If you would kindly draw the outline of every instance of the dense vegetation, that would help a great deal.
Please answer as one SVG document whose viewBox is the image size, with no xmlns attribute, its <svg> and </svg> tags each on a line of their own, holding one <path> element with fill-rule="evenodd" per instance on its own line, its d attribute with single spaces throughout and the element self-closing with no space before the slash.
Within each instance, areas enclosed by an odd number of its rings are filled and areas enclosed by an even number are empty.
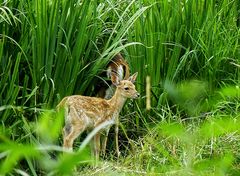
<svg viewBox="0 0 240 176">
<path fill-rule="evenodd" d="M 0 116 L 1 120 L 0 133 L 0 174 L 17 175 L 84 175 L 140 174 L 185 175 L 240 175 L 240 136 L 239 132 L 240 122 L 240 88 L 240 2 L 236 0 L 148 0 L 128 1 L 106 0 L 87 1 L 73 0 L 33 0 L 0 0 Z M 61 129 L 63 122 L 63 115 L 55 113 L 55 105 L 65 96 L 74 94 L 95 95 L 94 87 L 105 78 L 100 77 L 110 59 L 120 51 L 130 65 L 131 73 L 138 71 L 139 75 L 136 85 L 138 90 L 141 94 L 141 98 L 135 101 L 128 101 L 121 114 L 120 141 L 121 157 L 116 161 L 112 131 L 108 144 L 108 154 L 94 167 L 88 147 L 78 150 L 81 143 L 77 141 L 75 153 L 62 153 Z M 146 108 L 146 99 L 151 102 L 151 107 Z M 151 81 L 145 81 L 148 76 Z M 146 91 L 146 85 L 151 86 Z M 84 134 L 80 140 L 84 140 Z"/>
</svg>

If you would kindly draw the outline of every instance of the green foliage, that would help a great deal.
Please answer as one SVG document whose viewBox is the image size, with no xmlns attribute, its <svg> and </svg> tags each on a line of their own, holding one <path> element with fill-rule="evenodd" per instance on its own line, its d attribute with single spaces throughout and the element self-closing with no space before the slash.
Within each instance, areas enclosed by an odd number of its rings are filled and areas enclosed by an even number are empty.
<svg viewBox="0 0 240 176">
<path fill-rule="evenodd" d="M 161 1 L 151 0 L 144 3 L 153 4 L 150 9 L 139 18 L 134 25 L 134 31 L 128 37 L 130 41 L 141 41 L 146 47 L 136 45 L 129 47 L 128 52 L 131 57 L 130 63 L 133 69 L 140 71 L 138 80 L 143 84 L 147 75 L 151 76 L 152 89 L 152 93 L 157 97 L 151 101 L 154 106 L 159 106 L 165 103 L 163 91 L 163 85 L 166 80 L 172 83 L 192 79 L 200 80 L 206 82 L 211 90 L 218 88 L 223 82 L 229 84 L 239 84 L 239 50 L 238 46 L 239 40 L 239 13 L 237 10 L 239 6 L 239 1 L 213 1 L 209 2 L 205 0 L 196 1 L 179 1 L 175 0 L 169 1 Z M 144 84 L 138 88 L 144 93 L 145 89 Z"/>
<path fill-rule="evenodd" d="M 49 175 L 54 174 L 68 175 L 72 173 L 75 166 L 81 164 L 82 161 L 85 161 L 85 165 L 87 163 L 91 164 L 91 159 L 89 155 L 90 153 L 86 149 L 77 151 L 76 153 L 70 153 L 65 151 L 60 147 L 56 144 L 58 140 L 61 133 L 63 117 L 63 113 L 50 112 L 46 112 L 39 118 L 39 122 L 37 122 L 34 126 L 30 127 L 31 134 L 28 135 L 34 135 L 34 139 L 31 140 L 29 144 L 24 143 L 13 142 L 3 136 L 0 137 L 5 140 L 0 146 L 0 150 L 2 154 L 1 157 L 3 159 L 1 163 L 0 174 L 26 172 L 24 173 L 29 173 L 29 172 L 33 175 L 37 175 L 38 172 L 48 173 Z M 26 161 L 27 165 L 21 165 L 18 163 Z"/>
<path fill-rule="evenodd" d="M 18 175 L 73 175 L 76 166 L 82 170 L 80 174 L 90 175 L 88 170 L 97 174 L 125 174 L 206 175 L 239 175 L 240 142 L 239 127 L 239 69 L 240 65 L 239 44 L 240 25 L 239 12 L 240 3 L 236 0 L 209 1 L 205 0 L 192 1 L 188 0 L 164 0 L 118 1 L 114 0 L 82 1 L 74 0 L 70 1 L 62 0 L 55 1 L 49 0 L 9 0 L 0 2 L 0 116 L 1 120 L 0 133 L 0 174 Z M 103 164 L 103 169 L 91 167 L 93 163 L 88 146 L 73 153 L 64 152 L 61 146 L 61 132 L 64 121 L 62 113 L 56 114 L 55 109 L 56 104 L 65 96 L 74 94 L 95 95 L 94 86 L 103 80 L 98 76 L 104 71 L 109 60 L 120 51 L 129 63 L 132 73 L 138 71 L 137 89 L 143 97 L 136 101 L 129 101 L 122 112 L 120 134 L 120 144 L 122 155 L 118 162 L 110 161 L 107 168 L 111 167 L 110 171 L 105 171 L 103 162 L 98 163 L 99 167 Z M 146 110 L 145 92 L 146 86 L 146 75 L 151 77 L 151 110 Z M 114 151 L 113 137 L 110 133 L 108 150 Z M 114 160 L 116 155 L 110 152 L 106 159 Z"/>
<path fill-rule="evenodd" d="M 131 168 L 130 170 L 137 170 L 136 175 L 138 171 L 151 175 L 158 174 L 175 175 L 173 174 L 186 175 L 239 175 L 239 166 L 238 164 L 240 155 L 239 146 L 240 137 L 239 128 L 239 122 L 240 118 L 239 113 L 239 103 L 234 103 L 235 99 L 239 100 L 238 87 L 225 87 L 213 93 L 213 97 L 208 99 L 208 103 L 210 111 L 203 114 L 199 113 L 199 107 L 202 111 L 206 104 L 204 101 L 199 101 L 197 106 L 186 104 L 190 98 L 190 102 L 198 101 L 198 97 L 204 92 L 205 95 L 210 93 L 205 88 L 197 85 L 203 85 L 201 82 L 191 81 L 182 83 L 179 85 L 166 85 L 166 89 L 171 96 L 174 102 L 181 107 L 189 112 L 189 115 L 180 116 L 182 113 L 177 112 L 172 115 L 172 111 L 163 106 L 164 117 L 163 121 L 155 120 L 153 126 L 147 122 L 148 128 L 147 134 L 140 139 L 136 144 L 132 145 L 129 156 L 123 159 L 122 164 L 124 167 Z M 225 100 L 232 103 L 231 114 L 228 113 L 228 106 L 223 109 L 218 106 L 219 102 L 224 103 Z M 194 90 L 196 96 L 191 96 Z M 188 111 L 189 107 L 194 110 Z"/>
</svg>

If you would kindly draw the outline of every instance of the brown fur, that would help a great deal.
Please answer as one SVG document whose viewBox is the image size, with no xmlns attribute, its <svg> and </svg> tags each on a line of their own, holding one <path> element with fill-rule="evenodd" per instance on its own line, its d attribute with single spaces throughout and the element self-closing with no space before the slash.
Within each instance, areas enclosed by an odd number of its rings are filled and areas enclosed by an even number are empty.
<svg viewBox="0 0 240 176">
<path fill-rule="evenodd" d="M 110 68 L 112 73 L 113 72 L 117 74 L 111 74 L 111 76 L 118 76 L 120 80 L 126 79 L 125 80 L 129 78 L 130 74 L 128 63 L 126 62 L 120 53 L 118 53 L 112 60 L 108 65 L 109 66 L 107 66 L 109 70 Z M 118 71 L 120 66 L 122 66 L 123 70 L 123 75 L 119 75 L 118 73 L 120 72 Z"/>
<path fill-rule="evenodd" d="M 116 81 L 116 85 L 117 87 L 114 95 L 111 99 L 107 100 L 101 98 L 76 95 L 66 97 L 61 101 L 57 107 L 59 109 L 63 107 L 65 108 L 65 126 L 63 130 L 63 138 L 64 142 L 63 146 L 68 149 L 72 150 L 72 146 L 75 139 L 84 131 L 88 129 L 93 129 L 102 123 L 106 121 L 112 121 L 117 122 L 119 114 L 127 98 L 137 98 L 139 95 L 135 88 L 134 84 L 137 74 L 135 74 L 127 79 L 129 80 Z M 97 133 L 94 138 L 94 152 L 98 160 L 100 145 L 100 133 Z"/>
<path fill-rule="evenodd" d="M 120 53 L 114 56 L 114 57 L 109 63 L 107 66 L 107 77 L 111 79 L 112 84 L 109 88 L 107 85 L 101 85 L 98 91 L 97 92 L 98 97 L 104 98 L 106 99 L 110 99 L 114 93 L 115 86 L 113 85 L 116 81 L 117 79 L 120 80 L 125 80 L 129 78 L 130 74 L 128 63 L 124 59 Z"/>
</svg>

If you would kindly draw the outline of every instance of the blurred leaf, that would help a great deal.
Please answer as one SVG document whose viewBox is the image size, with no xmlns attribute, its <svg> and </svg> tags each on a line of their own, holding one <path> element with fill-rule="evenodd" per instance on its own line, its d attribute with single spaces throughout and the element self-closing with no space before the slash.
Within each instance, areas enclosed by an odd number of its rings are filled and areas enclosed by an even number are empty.
<svg viewBox="0 0 240 176">
<path fill-rule="evenodd" d="M 0 169 L 0 174 L 5 174 L 11 172 L 15 165 L 17 165 L 20 160 L 25 157 L 35 157 L 39 156 L 39 152 L 36 150 L 34 146 L 32 146 L 25 144 L 19 144 L 12 142 L 8 143 L 6 143 L 0 144 L 0 150 L 3 151 L 7 152 L 7 156 L 6 157 L 2 162 Z"/>
<path fill-rule="evenodd" d="M 197 133 L 203 139 L 207 140 L 211 138 L 212 137 L 218 137 L 225 134 L 234 132 L 238 132 L 239 134 L 240 125 L 239 118 L 234 119 L 231 117 L 215 117 L 215 119 L 208 121 L 207 121 L 202 125 Z"/>
<path fill-rule="evenodd" d="M 183 126 L 182 124 L 176 123 L 161 123 L 158 128 L 162 131 L 159 133 L 166 135 L 168 137 L 175 137 L 183 139 L 187 136 L 188 136 L 186 130 Z"/>
<path fill-rule="evenodd" d="M 223 156 L 218 158 L 208 159 L 203 159 L 195 163 L 193 167 L 196 172 L 197 170 L 197 173 L 202 173 L 200 174 L 209 173 L 215 173 L 215 175 L 226 175 L 229 171 L 229 169 L 232 164 L 234 160 L 234 158 L 232 154 L 227 154 Z"/>
<path fill-rule="evenodd" d="M 230 86 L 226 87 L 225 87 L 221 89 L 218 91 L 222 97 L 231 98 L 240 98 L 240 90 L 239 86 L 234 86 L 228 87 Z"/>
<path fill-rule="evenodd" d="M 37 132 L 40 136 L 43 141 L 47 143 L 51 143 L 55 141 L 62 133 L 63 124 L 64 120 L 64 115 L 63 117 L 64 112 L 62 111 L 61 111 L 57 113 L 55 112 L 47 112 L 42 115 L 39 119 L 40 119 L 38 123 L 36 125 Z"/>
<path fill-rule="evenodd" d="M 87 164 L 85 163 L 93 164 L 93 162 L 90 157 L 90 153 L 87 149 L 83 149 L 83 150 L 77 152 L 71 153 L 63 153 L 62 156 L 60 156 L 57 162 L 55 172 L 62 175 L 70 175 L 73 171 L 74 168 L 82 164 Z"/>
<path fill-rule="evenodd" d="M 176 103 L 179 105 L 189 113 L 190 113 L 190 115 L 199 113 L 200 112 L 205 108 L 204 99 L 207 96 L 206 83 L 205 83 L 201 81 L 194 80 L 185 82 L 175 85 L 175 84 L 168 81 L 165 81 L 165 82 L 164 86 L 165 90 L 174 101 Z"/>
</svg>

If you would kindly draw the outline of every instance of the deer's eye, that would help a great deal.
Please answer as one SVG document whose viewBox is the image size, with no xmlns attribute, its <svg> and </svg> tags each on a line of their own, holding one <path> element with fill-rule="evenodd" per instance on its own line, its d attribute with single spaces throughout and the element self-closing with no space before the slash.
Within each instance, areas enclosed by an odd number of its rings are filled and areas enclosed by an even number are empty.
<svg viewBox="0 0 240 176">
<path fill-rule="evenodd" d="M 129 88 L 127 87 L 125 87 L 124 90 L 129 90 Z"/>
</svg>

